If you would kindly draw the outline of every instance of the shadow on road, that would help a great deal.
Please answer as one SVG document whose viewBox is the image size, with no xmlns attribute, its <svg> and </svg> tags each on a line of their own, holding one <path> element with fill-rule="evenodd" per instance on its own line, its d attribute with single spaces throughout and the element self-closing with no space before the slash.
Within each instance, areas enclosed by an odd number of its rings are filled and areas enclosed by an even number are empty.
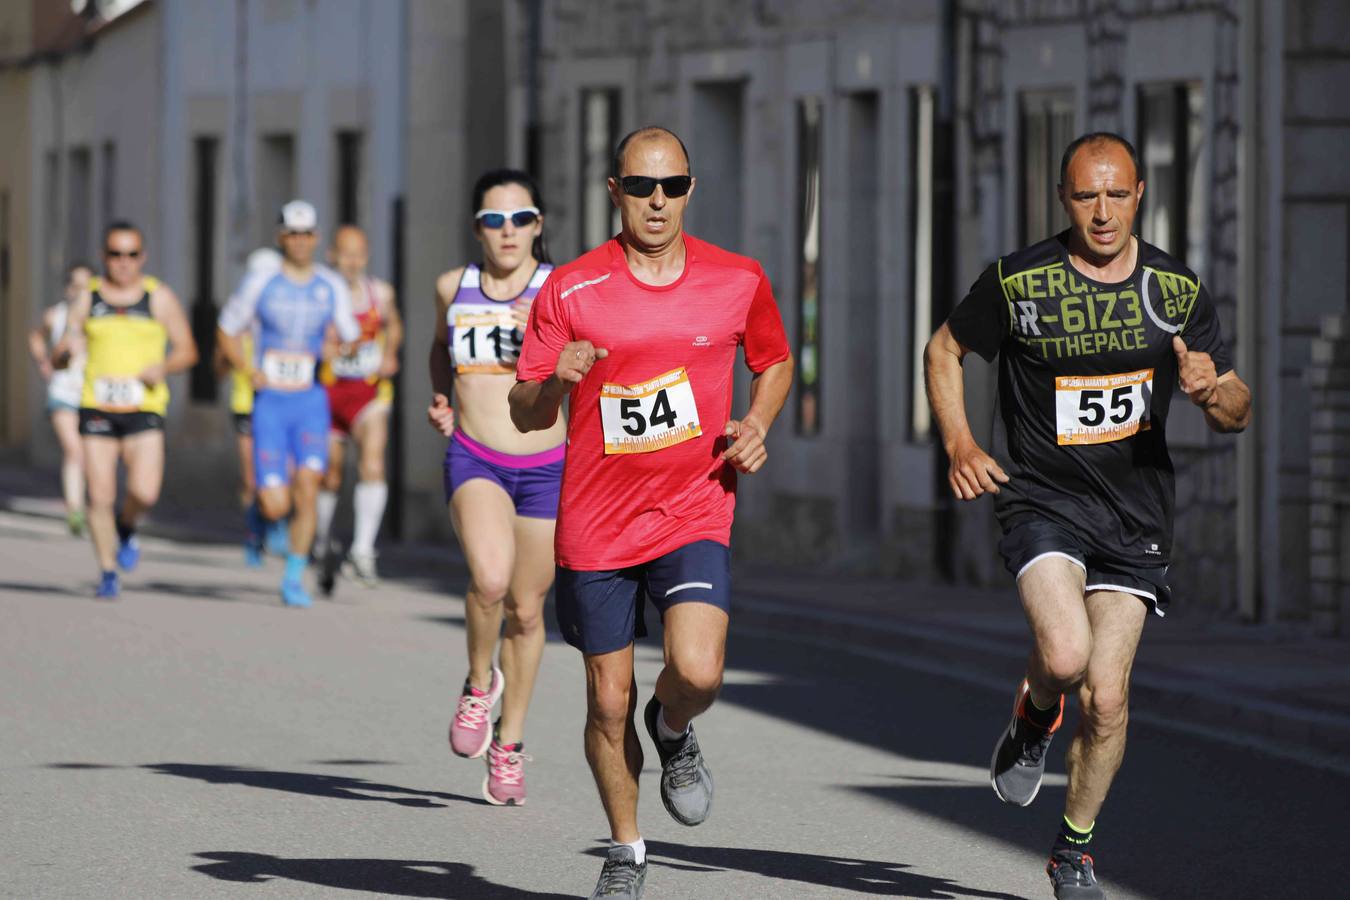
<svg viewBox="0 0 1350 900">
<path fill-rule="evenodd" d="M 235 580 L 226 578 L 216 582 L 193 582 L 152 580 L 147 582 L 130 581 L 124 585 L 128 592 L 142 592 L 162 594 L 180 598 L 227 602 L 250 601 L 256 598 L 265 598 L 272 603 L 278 595 L 277 590 L 272 587 L 254 587 L 242 584 Z"/>
<path fill-rule="evenodd" d="M 476 874 L 473 866 L 464 863 L 440 861 L 332 858 L 287 859 L 263 854 L 237 852 L 204 852 L 195 855 L 210 862 L 191 867 L 197 871 L 223 881 L 254 883 L 283 879 L 331 888 L 368 892 L 391 896 L 431 898 L 460 898 L 476 900 L 569 900 L 572 895 L 538 892 L 496 884 Z"/>
<path fill-rule="evenodd" d="M 268 770 L 226 765 L 210 765 L 175 763 L 159 763 L 139 767 L 156 773 L 194 779 L 213 784 L 236 784 L 265 789 L 335 799 L 387 802 L 406 807 L 441 808 L 448 804 L 434 801 L 442 800 L 486 805 L 486 801 L 449 793 L 419 790 L 343 776 Z"/>
<path fill-rule="evenodd" d="M 0 591 L 6 592 L 69 596 L 80 596 L 79 594 L 51 585 L 4 581 L 0 581 Z"/>
<path fill-rule="evenodd" d="M 989 900 L 1026 900 L 1018 895 L 967 888 L 949 879 L 923 875 L 913 871 L 909 864 L 748 848 L 706 847 L 689 846 L 659 841 L 646 841 L 648 859 L 652 865 L 687 871 L 702 872 L 732 870 L 756 874 L 782 882 L 793 882 L 881 896 L 895 896 L 924 900 L 950 900 L 961 897 L 985 898 Z M 606 850 L 598 848 L 586 852 L 590 855 L 603 858 Z"/>
</svg>

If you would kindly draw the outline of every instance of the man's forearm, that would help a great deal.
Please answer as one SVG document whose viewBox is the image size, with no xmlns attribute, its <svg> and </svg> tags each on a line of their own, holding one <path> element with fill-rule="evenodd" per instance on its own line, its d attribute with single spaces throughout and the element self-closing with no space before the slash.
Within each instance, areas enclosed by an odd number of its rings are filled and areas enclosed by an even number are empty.
<svg viewBox="0 0 1350 900">
<path fill-rule="evenodd" d="M 936 337 L 925 349 L 925 384 L 927 396 L 944 448 L 950 453 L 953 447 L 973 438 L 965 411 L 963 370 L 961 360 L 956 354 L 935 345 Z"/>
<path fill-rule="evenodd" d="M 1246 384 L 1235 378 L 1219 383 L 1216 387 L 1213 404 L 1204 410 L 1206 421 L 1212 430 L 1222 433 L 1235 433 L 1244 430 L 1251 420 L 1251 396 Z"/>
<path fill-rule="evenodd" d="M 518 382 L 510 391 L 509 398 L 511 420 L 519 432 L 524 433 L 550 428 L 557 420 L 562 401 L 568 392 L 555 375 L 541 382 L 533 381 Z"/>
<path fill-rule="evenodd" d="M 218 345 L 230 368 L 236 371 L 248 371 L 253 367 L 245 360 L 237 336 L 230 335 L 221 329 L 217 329 Z"/>
<path fill-rule="evenodd" d="M 750 388 L 750 400 L 749 409 L 743 419 L 758 426 L 762 435 L 766 435 L 784 406 L 791 388 L 795 362 L 791 356 L 753 376 Z"/>
</svg>

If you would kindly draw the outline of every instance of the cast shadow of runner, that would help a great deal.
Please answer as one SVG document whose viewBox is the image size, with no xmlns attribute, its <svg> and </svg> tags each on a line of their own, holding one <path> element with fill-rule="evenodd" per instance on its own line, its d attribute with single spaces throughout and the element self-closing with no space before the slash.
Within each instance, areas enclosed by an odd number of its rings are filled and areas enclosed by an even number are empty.
<svg viewBox="0 0 1350 900">
<path fill-rule="evenodd" d="M 386 802 L 406 807 L 443 808 L 449 804 L 435 802 L 436 799 L 486 805 L 486 801 L 455 794 L 406 788 L 347 776 L 268 770 L 226 765 L 212 765 L 173 763 L 161 763 L 140 766 L 155 773 L 195 779 L 213 784 L 236 784 L 291 793 L 336 799 Z"/>
<path fill-rule="evenodd" d="M 330 888 L 360 891 L 392 896 L 426 898 L 460 898 L 476 900 L 571 900 L 572 895 L 539 892 L 496 884 L 476 874 L 474 867 L 464 863 L 427 860 L 284 858 L 263 854 L 239 852 L 203 852 L 195 855 L 209 862 L 193 866 L 193 870 L 223 881 L 259 883 L 282 879 Z"/>
<path fill-rule="evenodd" d="M 756 874 L 779 881 L 796 882 L 829 888 L 845 889 L 864 894 L 905 897 L 915 900 L 952 900 L 963 897 L 984 898 L 988 900 L 1026 900 L 1017 895 L 965 887 L 949 879 L 924 875 L 913 871 L 911 866 L 900 863 L 749 848 L 705 847 L 689 846 L 658 841 L 646 841 L 649 864 L 657 866 L 697 872 L 733 870 Z M 590 855 L 603 858 L 606 850 L 598 848 L 586 852 Z"/>
</svg>

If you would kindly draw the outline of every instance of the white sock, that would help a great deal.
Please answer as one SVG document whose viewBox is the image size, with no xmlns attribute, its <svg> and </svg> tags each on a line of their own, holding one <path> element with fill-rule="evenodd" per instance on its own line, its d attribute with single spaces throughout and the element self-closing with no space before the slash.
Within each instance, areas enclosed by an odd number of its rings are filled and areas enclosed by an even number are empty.
<svg viewBox="0 0 1350 900">
<path fill-rule="evenodd" d="M 325 490 L 320 490 L 317 497 L 316 511 L 317 515 L 316 522 L 315 545 L 319 552 L 325 551 L 329 537 L 332 523 L 334 517 L 339 496 L 337 492 Z"/>
<path fill-rule="evenodd" d="M 641 837 L 637 841 L 629 843 L 612 841 L 613 846 L 627 846 L 633 849 L 635 856 L 635 863 L 640 866 L 645 862 L 645 842 Z"/>
<path fill-rule="evenodd" d="M 664 707 L 662 707 L 658 715 L 657 724 L 657 729 L 658 735 L 664 742 L 673 742 L 681 739 L 688 734 L 689 726 L 687 725 L 683 731 L 676 731 L 667 724 L 664 713 Z"/>
<path fill-rule="evenodd" d="M 354 501 L 355 517 L 352 552 L 365 555 L 374 553 L 374 545 L 384 513 L 388 496 L 388 487 L 386 481 L 362 481 L 357 484 L 354 491 Z"/>
<path fill-rule="evenodd" d="M 61 478 L 64 498 L 68 511 L 83 511 L 85 504 L 83 471 L 79 462 L 68 462 L 63 464 L 61 471 Z"/>
</svg>

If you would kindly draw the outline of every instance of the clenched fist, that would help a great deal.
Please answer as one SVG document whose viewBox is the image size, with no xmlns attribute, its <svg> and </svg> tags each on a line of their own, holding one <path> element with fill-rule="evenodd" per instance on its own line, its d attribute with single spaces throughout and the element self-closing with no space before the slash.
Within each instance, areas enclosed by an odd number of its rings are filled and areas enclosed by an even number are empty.
<svg viewBox="0 0 1350 900">
<path fill-rule="evenodd" d="M 590 341 L 578 341 L 566 344 L 560 354 L 555 370 L 555 375 L 560 382 L 569 388 L 581 382 L 597 360 L 606 358 L 609 352 L 605 349 L 594 347 Z"/>
</svg>

